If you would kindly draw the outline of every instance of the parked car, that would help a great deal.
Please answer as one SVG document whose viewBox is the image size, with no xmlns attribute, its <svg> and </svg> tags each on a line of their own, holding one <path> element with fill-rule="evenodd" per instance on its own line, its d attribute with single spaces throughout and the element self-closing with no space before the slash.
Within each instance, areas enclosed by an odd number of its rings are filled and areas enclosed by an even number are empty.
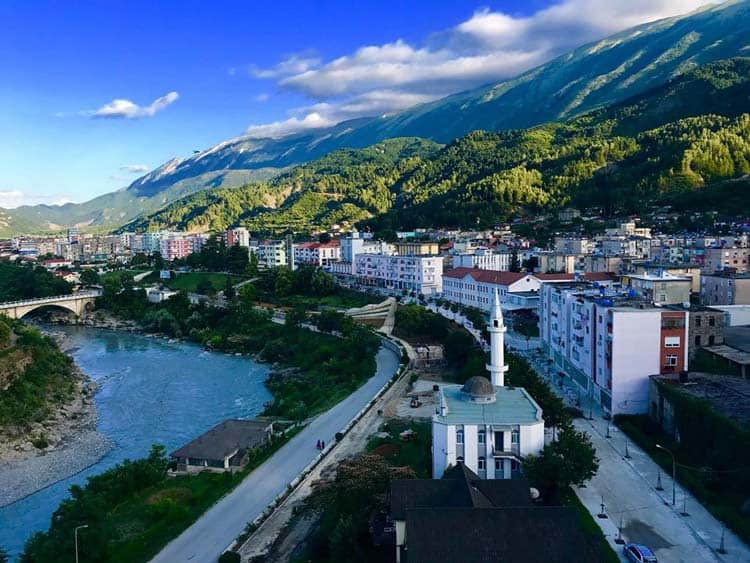
<svg viewBox="0 0 750 563">
<path fill-rule="evenodd" d="M 657 558 L 651 549 L 644 545 L 632 543 L 624 544 L 624 553 L 628 561 L 631 561 L 635 563 L 657 563 Z"/>
</svg>

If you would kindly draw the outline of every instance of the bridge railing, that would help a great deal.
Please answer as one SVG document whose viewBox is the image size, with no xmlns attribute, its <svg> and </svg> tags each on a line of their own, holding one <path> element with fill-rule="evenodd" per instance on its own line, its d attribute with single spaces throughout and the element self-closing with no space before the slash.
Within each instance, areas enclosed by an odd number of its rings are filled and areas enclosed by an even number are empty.
<svg viewBox="0 0 750 563">
<path fill-rule="evenodd" d="M 0 302 L 0 309 L 20 306 L 34 304 L 53 303 L 61 301 L 68 301 L 87 298 L 98 297 L 102 295 L 102 290 L 98 289 L 94 289 L 70 294 L 40 298 L 5 302 Z"/>
</svg>

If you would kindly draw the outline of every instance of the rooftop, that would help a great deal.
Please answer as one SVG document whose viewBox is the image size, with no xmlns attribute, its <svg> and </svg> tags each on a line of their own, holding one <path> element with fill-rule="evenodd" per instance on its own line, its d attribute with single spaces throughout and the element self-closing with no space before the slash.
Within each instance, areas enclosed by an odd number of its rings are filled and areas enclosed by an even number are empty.
<svg viewBox="0 0 750 563">
<path fill-rule="evenodd" d="M 460 385 L 450 385 L 441 387 L 441 394 L 446 406 L 445 414 L 436 414 L 435 419 L 440 422 L 448 424 L 532 424 L 542 422 L 542 410 L 523 388 L 503 386 L 505 387 L 495 387 L 496 401 L 488 403 L 469 402 Z"/>
<path fill-rule="evenodd" d="M 734 376 L 690 372 L 687 383 L 680 383 L 677 374 L 653 376 L 656 380 L 670 385 L 684 393 L 696 398 L 707 400 L 716 411 L 731 419 L 744 424 L 750 423 L 750 381 Z"/>
<path fill-rule="evenodd" d="M 253 419 L 248 420 L 230 419 L 219 424 L 180 448 L 171 453 L 172 458 L 182 458 L 186 457 L 202 459 L 221 460 L 240 449 L 256 447 L 264 443 L 272 429 L 271 423 Z"/>
</svg>

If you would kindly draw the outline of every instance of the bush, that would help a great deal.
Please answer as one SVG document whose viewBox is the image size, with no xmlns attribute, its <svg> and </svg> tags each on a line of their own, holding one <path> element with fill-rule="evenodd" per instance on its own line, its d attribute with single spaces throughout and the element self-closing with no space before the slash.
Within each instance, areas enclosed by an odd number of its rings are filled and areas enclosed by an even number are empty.
<svg viewBox="0 0 750 563">
<path fill-rule="evenodd" d="M 227 551 L 222 553 L 218 560 L 218 563 L 241 563 L 241 557 L 239 553 L 232 551 Z"/>
</svg>

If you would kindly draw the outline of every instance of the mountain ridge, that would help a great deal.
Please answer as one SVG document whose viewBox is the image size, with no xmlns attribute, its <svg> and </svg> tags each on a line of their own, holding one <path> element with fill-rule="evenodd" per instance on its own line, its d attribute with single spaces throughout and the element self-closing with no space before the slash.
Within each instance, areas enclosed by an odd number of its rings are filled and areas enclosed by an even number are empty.
<svg viewBox="0 0 750 563">
<path fill-rule="evenodd" d="M 0 230 L 8 230 L 8 225 L 81 224 L 91 228 L 107 229 L 148 214 L 183 196 L 211 187 L 234 187 L 252 179 L 268 178 L 289 167 L 313 160 L 340 148 L 364 148 L 388 138 L 405 137 L 423 137 L 441 143 L 449 142 L 473 130 L 504 130 L 530 127 L 541 123 L 568 118 L 636 95 L 701 64 L 750 52 L 750 35 L 746 23 L 750 18 L 750 3 L 742 0 L 710 7 L 685 15 L 647 23 L 580 47 L 511 79 L 459 93 L 386 116 L 350 120 L 322 130 L 311 130 L 275 139 L 257 139 L 246 135 L 225 141 L 185 159 L 173 159 L 138 179 L 124 190 L 55 211 L 49 207 L 37 206 L 0 211 Z"/>
</svg>

